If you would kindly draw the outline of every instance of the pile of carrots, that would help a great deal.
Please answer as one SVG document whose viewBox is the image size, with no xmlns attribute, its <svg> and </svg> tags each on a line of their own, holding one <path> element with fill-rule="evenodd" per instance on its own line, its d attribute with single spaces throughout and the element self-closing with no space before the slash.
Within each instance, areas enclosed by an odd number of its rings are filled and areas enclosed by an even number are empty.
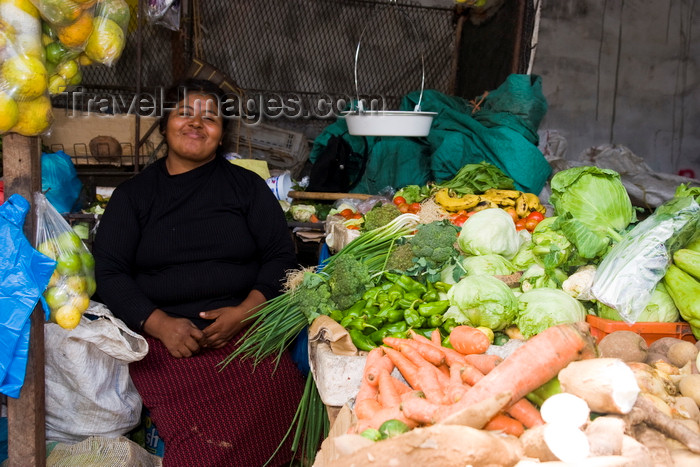
<svg viewBox="0 0 700 467">
<path fill-rule="evenodd" d="M 571 361 L 592 357 L 590 340 L 577 328 L 567 325 L 560 325 L 548 329 L 527 341 L 504 360 L 498 356 L 485 354 L 490 344 L 488 337 L 478 329 L 467 326 L 457 326 L 450 334 L 450 343 L 453 348 L 444 347 L 438 330 L 434 331 L 430 339 L 412 331 L 409 338 L 384 338 L 384 345 L 374 349 L 368 353 L 360 388 L 355 400 L 354 411 L 358 421 L 351 431 L 361 433 L 368 428 L 377 428 L 384 422 L 391 419 L 400 420 L 411 428 L 439 423 L 459 410 L 506 392 L 510 398 L 503 411 L 495 415 L 483 428 L 519 436 L 524 430 L 544 423 L 538 409 L 523 396 L 550 380 Z M 391 375 L 394 368 L 398 369 L 405 382 Z"/>
</svg>

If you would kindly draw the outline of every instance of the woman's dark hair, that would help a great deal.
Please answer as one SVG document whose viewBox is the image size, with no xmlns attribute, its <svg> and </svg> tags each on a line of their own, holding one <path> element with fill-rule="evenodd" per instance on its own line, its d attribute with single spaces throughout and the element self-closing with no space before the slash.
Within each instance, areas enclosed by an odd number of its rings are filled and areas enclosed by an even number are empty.
<svg viewBox="0 0 700 467">
<path fill-rule="evenodd" d="M 161 134 L 165 135 L 168 119 L 174 105 L 180 102 L 185 97 L 186 93 L 193 94 L 201 94 L 215 97 L 219 106 L 224 102 L 226 94 L 221 88 L 212 82 L 207 80 L 192 78 L 185 78 L 165 91 L 164 98 L 163 113 L 159 121 L 159 129 Z M 222 115 L 222 132 L 225 133 L 229 119 Z"/>
</svg>

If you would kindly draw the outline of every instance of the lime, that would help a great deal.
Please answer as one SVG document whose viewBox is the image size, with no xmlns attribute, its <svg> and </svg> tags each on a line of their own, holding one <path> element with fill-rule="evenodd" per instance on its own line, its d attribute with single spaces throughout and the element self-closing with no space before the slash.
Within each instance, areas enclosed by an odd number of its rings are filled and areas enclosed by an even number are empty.
<svg viewBox="0 0 700 467">
<path fill-rule="evenodd" d="M 379 431 L 383 439 L 390 438 L 403 433 L 410 431 L 410 428 L 403 422 L 399 420 L 395 419 L 391 419 L 386 421 L 379 427 Z"/>
<path fill-rule="evenodd" d="M 367 428 L 361 433 L 360 434 L 361 436 L 371 440 L 374 441 L 378 441 L 382 439 L 382 436 L 378 429 L 371 428 Z"/>
<path fill-rule="evenodd" d="M 51 39 L 55 39 L 56 38 L 56 34 L 54 30 L 48 22 L 42 20 L 41 24 L 42 34 L 47 36 L 51 38 Z"/>
<path fill-rule="evenodd" d="M 2 77 L 6 82 L 14 97 L 20 100 L 39 98 L 46 90 L 48 82 L 46 69 L 42 61 L 38 58 L 26 55 L 17 55 L 4 62 L 2 66 Z"/>
<path fill-rule="evenodd" d="M 17 122 L 19 118 L 19 109 L 15 100 L 10 96 L 4 92 L 0 92 L 0 133 L 4 133 L 10 130 Z"/>
<path fill-rule="evenodd" d="M 93 276 L 86 276 L 86 292 L 88 296 L 92 296 L 95 293 L 96 289 L 96 282 Z"/>
<path fill-rule="evenodd" d="M 67 303 L 71 297 L 70 296 L 65 288 L 61 286 L 57 286 L 55 287 L 50 287 L 44 292 L 44 297 L 51 310 L 56 310 Z"/>
<path fill-rule="evenodd" d="M 69 252 L 60 254 L 57 260 L 57 265 L 56 270 L 63 276 L 71 276 L 77 274 L 81 271 L 82 265 L 80 257 L 77 253 L 73 252 Z"/>
<path fill-rule="evenodd" d="M 82 11 L 79 6 L 71 0 L 42 0 L 41 2 L 37 2 L 42 17 L 46 19 L 51 25 L 64 25 L 69 24 L 76 20 Z"/>
<path fill-rule="evenodd" d="M 86 273 L 92 274 L 94 271 L 95 261 L 93 255 L 89 252 L 84 252 L 80 254 L 83 270 Z"/>
<path fill-rule="evenodd" d="M 48 283 L 48 287 L 53 287 L 57 286 L 62 276 L 54 269 L 54 271 L 51 276 Z"/>
<path fill-rule="evenodd" d="M 130 18 L 130 14 L 129 5 L 123 0 L 102 0 L 96 5 L 95 14 L 97 16 L 108 18 L 113 21 L 123 28 L 127 28 Z"/>
<path fill-rule="evenodd" d="M 74 76 L 70 78 L 67 82 L 67 84 L 71 86 L 75 86 L 81 83 L 82 81 L 82 74 L 80 70 L 81 69 L 78 69 Z"/>
<path fill-rule="evenodd" d="M 66 252 L 82 250 L 83 244 L 79 236 L 75 232 L 71 231 L 67 231 L 60 234 L 57 238 L 57 243 L 59 251 Z"/>
<path fill-rule="evenodd" d="M 56 68 L 56 73 L 62 77 L 66 80 L 66 82 L 70 81 L 79 71 L 78 64 L 76 60 L 67 60 L 58 64 Z"/>
<path fill-rule="evenodd" d="M 55 64 L 59 64 L 65 56 L 69 50 L 60 42 L 53 41 L 46 45 L 46 59 L 47 61 Z"/>
<path fill-rule="evenodd" d="M 61 307 L 53 314 L 52 318 L 57 324 L 63 328 L 68 329 L 72 329 L 76 327 L 80 322 L 82 315 L 81 311 L 78 308 L 71 304 L 68 304 Z"/>
</svg>

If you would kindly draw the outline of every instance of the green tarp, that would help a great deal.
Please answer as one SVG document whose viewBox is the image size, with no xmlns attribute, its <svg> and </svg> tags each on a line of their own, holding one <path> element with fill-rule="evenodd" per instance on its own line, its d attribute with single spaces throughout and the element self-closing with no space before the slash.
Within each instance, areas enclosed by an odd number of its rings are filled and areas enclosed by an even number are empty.
<svg viewBox="0 0 700 467">
<path fill-rule="evenodd" d="M 498 167 L 515 181 L 516 188 L 523 191 L 539 194 L 551 173 L 551 167 L 537 147 L 538 141 L 537 129 L 547 110 L 547 103 L 542 93 L 541 78 L 537 76 L 512 74 L 497 89 L 475 99 L 481 102 L 476 110 L 468 99 L 446 95 L 435 90 L 425 90 L 421 102 L 421 111 L 436 112 L 429 135 L 423 138 L 350 136 L 347 132 L 347 125 L 342 117 L 327 127 L 315 140 L 310 156 L 311 163 L 321 153 L 332 135 L 342 135 L 358 154 L 362 154 L 366 143 L 369 148 L 366 172 L 352 192 L 376 194 L 387 188 L 397 189 L 410 184 L 423 185 L 431 181 L 439 182 L 450 179 L 466 164 L 486 161 Z M 399 110 L 413 110 L 420 96 L 417 90 L 403 97 Z"/>
</svg>

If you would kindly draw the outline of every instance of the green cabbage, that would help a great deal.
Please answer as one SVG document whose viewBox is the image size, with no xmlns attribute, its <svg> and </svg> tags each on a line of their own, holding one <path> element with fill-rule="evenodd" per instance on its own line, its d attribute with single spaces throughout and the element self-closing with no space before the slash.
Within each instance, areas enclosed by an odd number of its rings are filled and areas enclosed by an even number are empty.
<svg viewBox="0 0 700 467">
<path fill-rule="evenodd" d="M 535 288 L 519 295 L 515 322 L 524 338 L 529 338 L 548 328 L 559 324 L 585 321 L 587 313 L 585 307 L 578 301 L 560 289 L 546 288 Z"/>
<path fill-rule="evenodd" d="M 508 275 L 513 274 L 516 270 L 514 266 L 506 259 L 502 256 L 494 254 L 485 254 L 487 255 L 467 256 L 462 258 L 459 262 L 466 275 L 484 274 L 489 275 Z"/>
<path fill-rule="evenodd" d="M 662 282 L 659 282 L 652 293 L 649 303 L 639 315 L 635 322 L 676 322 L 680 320 L 680 313 L 674 302 Z M 601 318 L 617 321 L 624 321 L 621 315 L 614 309 L 607 306 L 600 302 L 597 302 L 597 315 Z"/>
<path fill-rule="evenodd" d="M 607 251 L 611 242 L 620 241 L 622 232 L 632 223 L 636 221 L 636 213 L 618 173 L 609 169 L 604 169 L 593 166 L 574 167 L 557 173 L 550 179 L 552 194 L 549 200 L 554 207 L 556 215 L 561 218 L 556 227 L 574 244 L 582 258 L 592 259 L 603 256 Z"/>
<path fill-rule="evenodd" d="M 451 287 L 447 294 L 451 306 L 444 314 L 445 319 L 453 318 L 459 324 L 466 324 L 474 327 L 485 326 L 495 331 L 503 329 L 512 323 L 517 309 L 518 300 L 511 289 L 504 282 L 489 275 L 471 275 L 463 278 L 456 284 Z"/>
<path fill-rule="evenodd" d="M 513 258 L 523 242 L 522 237 L 518 234 L 511 216 L 502 209 L 498 208 L 493 208 L 480 211 L 471 216 L 463 225 L 457 241 L 464 254 L 472 255 L 498 254 L 507 259 Z"/>
<path fill-rule="evenodd" d="M 521 287 L 522 291 L 525 292 L 535 288 L 561 288 L 562 284 L 568 277 L 564 271 L 558 268 L 554 268 L 550 270 L 546 270 L 541 266 L 537 264 L 534 264 L 526 269 L 520 279 Z"/>
</svg>

